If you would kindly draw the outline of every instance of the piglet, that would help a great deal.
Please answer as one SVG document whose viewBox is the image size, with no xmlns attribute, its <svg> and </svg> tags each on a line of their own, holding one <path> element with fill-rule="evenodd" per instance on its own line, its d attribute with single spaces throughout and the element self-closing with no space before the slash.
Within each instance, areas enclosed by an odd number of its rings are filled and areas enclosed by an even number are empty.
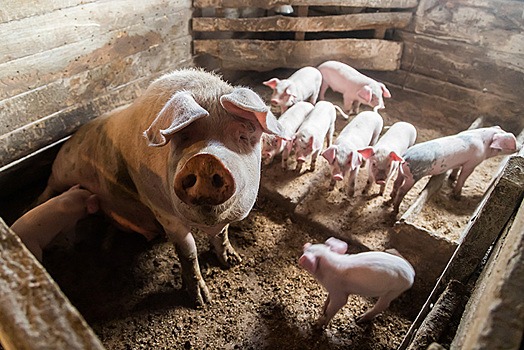
<svg viewBox="0 0 524 350">
<path fill-rule="evenodd" d="M 302 166 L 308 156 L 311 155 L 310 170 L 314 172 L 317 158 L 323 148 L 326 137 L 328 147 L 331 146 L 335 126 L 336 110 L 333 104 L 327 101 L 319 101 L 308 115 L 306 119 L 293 137 L 293 146 L 297 161 L 296 170 L 301 171 Z"/>
<path fill-rule="evenodd" d="M 284 113 L 289 107 L 298 102 L 309 100 L 312 104 L 316 103 L 319 93 L 320 87 L 322 83 L 322 74 L 314 67 L 307 66 L 298 70 L 287 79 L 281 80 L 277 78 L 273 78 L 267 81 L 263 82 L 263 84 L 273 89 L 273 94 L 271 98 L 271 104 L 277 106 L 281 106 L 281 113 Z"/>
<path fill-rule="evenodd" d="M 282 128 L 285 135 L 289 135 L 289 139 L 275 135 L 264 133 L 262 136 L 262 157 L 265 165 L 270 164 L 275 156 L 282 153 L 282 168 L 287 168 L 287 160 L 292 148 L 292 141 L 291 139 L 294 134 L 314 107 L 310 102 L 300 101 L 291 107 L 284 113 L 280 117 L 278 120 Z"/>
<path fill-rule="evenodd" d="M 373 183 L 379 184 L 380 188 L 379 195 L 383 195 L 387 183 L 394 172 L 403 160 L 401 156 L 406 150 L 414 144 L 417 136 L 417 132 L 415 128 L 412 124 L 405 122 L 397 122 L 391 126 L 388 130 L 379 140 L 375 146 L 364 148 L 358 152 L 367 160 L 368 168 L 368 180 L 366 186 L 362 192 L 367 194 Z"/>
<path fill-rule="evenodd" d="M 444 137 L 417 144 L 407 150 L 403 156 L 405 161 L 400 167 L 398 176 L 395 181 L 392 193 L 393 212 L 398 213 L 400 204 L 407 192 L 412 188 L 415 183 L 425 176 L 442 174 L 451 169 L 462 168 L 453 190 L 453 197 L 459 198 L 465 181 L 477 166 L 484 160 L 494 156 L 513 153 L 518 150 L 516 138 L 513 134 L 504 131 L 498 126 L 468 130 L 453 135 Z"/>
<path fill-rule="evenodd" d="M 355 294 L 367 297 L 378 297 L 378 301 L 373 307 L 357 318 L 358 323 L 372 320 L 375 316 L 389 307 L 390 303 L 402 293 L 410 288 L 413 284 L 415 276 L 415 271 L 408 261 L 399 255 L 382 252 L 367 252 L 355 254 L 345 254 L 348 247 L 346 243 L 331 236 L 324 244 L 316 244 L 306 243 L 303 248 L 303 253 L 299 260 L 299 265 L 313 275 L 328 292 L 328 296 L 323 307 L 321 316 L 317 322 L 317 326 L 326 326 L 337 312 L 345 305 L 350 294 Z"/>
<path fill-rule="evenodd" d="M 321 155 L 329 162 L 332 174 L 332 178 L 329 189 L 333 189 L 335 185 L 335 181 L 341 181 L 349 173 L 347 194 L 353 197 L 355 189 L 356 180 L 360 166 L 364 159 L 358 150 L 370 145 L 374 145 L 377 141 L 382 130 L 383 124 L 383 118 L 376 112 L 367 111 L 359 113 L 350 123 L 348 123 L 340 133 L 333 144 L 324 151 Z"/>
<path fill-rule="evenodd" d="M 355 114 L 358 114 L 360 104 L 364 104 L 370 106 L 375 110 L 380 109 L 385 107 L 383 97 L 390 98 L 391 94 L 384 84 L 376 81 L 371 78 L 364 75 L 348 65 L 337 61 L 327 61 L 318 66 L 318 70 L 322 73 L 322 83 L 319 95 L 320 100 L 324 100 L 325 92 L 330 87 L 333 91 L 343 93 L 344 109 L 350 115 L 353 110 Z"/>
<path fill-rule="evenodd" d="M 54 197 L 32 209 L 14 222 L 11 228 L 39 261 L 42 261 L 42 251 L 52 240 L 56 236 L 62 232 L 66 232 L 74 228 L 77 222 L 88 215 L 97 212 L 99 208 L 98 197 L 94 194 L 87 190 L 81 189 L 79 185 L 75 185 L 65 192 L 56 197 Z"/>
</svg>

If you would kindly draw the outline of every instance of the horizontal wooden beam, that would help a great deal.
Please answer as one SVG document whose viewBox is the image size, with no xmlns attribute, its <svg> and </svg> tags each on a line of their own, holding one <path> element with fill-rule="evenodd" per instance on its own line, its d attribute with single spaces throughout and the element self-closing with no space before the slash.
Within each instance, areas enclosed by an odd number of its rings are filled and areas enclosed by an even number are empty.
<svg viewBox="0 0 524 350">
<path fill-rule="evenodd" d="M 222 60 L 222 69 L 266 71 L 278 68 L 300 68 L 306 66 L 316 66 L 327 60 L 337 60 L 348 64 L 358 69 L 391 71 L 399 68 L 402 49 L 402 44 L 397 42 L 375 39 L 336 39 L 297 41 L 280 41 L 246 40 L 224 39 L 226 40 L 194 40 L 194 54 L 209 54 Z"/>
<path fill-rule="evenodd" d="M 104 349 L 103 345 L 76 309 L 64 295 L 42 266 L 36 259 L 25 247 L 16 234 L 8 228 L 4 221 L 0 217 L 0 284 L 0 342 L 5 350 L 68 349 Z"/>
<path fill-rule="evenodd" d="M 257 32 L 289 31 L 292 32 L 322 32 L 326 31 L 331 32 L 361 30 L 383 28 L 404 28 L 409 24 L 412 17 L 412 12 L 387 12 L 383 13 L 366 13 L 331 16 L 301 17 L 274 16 L 261 18 L 240 18 L 236 19 L 228 18 L 217 18 L 205 17 L 192 19 L 192 30 L 197 31 L 205 32 L 220 31 Z"/>
<path fill-rule="evenodd" d="M 308 6 L 334 6 L 357 7 L 382 8 L 412 8 L 418 5 L 418 0 L 355 0 L 351 1 L 341 0 L 193 0 L 193 6 L 197 8 L 203 8 L 210 7 L 219 8 L 254 7 L 268 9 L 281 5 Z"/>
</svg>

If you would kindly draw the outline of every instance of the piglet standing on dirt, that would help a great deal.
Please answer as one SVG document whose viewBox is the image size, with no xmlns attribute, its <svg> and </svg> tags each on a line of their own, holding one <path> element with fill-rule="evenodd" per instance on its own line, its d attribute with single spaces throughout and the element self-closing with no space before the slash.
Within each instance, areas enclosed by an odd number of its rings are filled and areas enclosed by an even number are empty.
<svg viewBox="0 0 524 350">
<path fill-rule="evenodd" d="M 282 168 L 287 168 L 287 160 L 292 148 L 292 137 L 304 121 L 307 115 L 312 111 L 314 107 L 310 102 L 300 101 L 283 113 L 278 120 L 282 127 L 285 135 L 288 135 L 289 139 L 283 138 L 276 135 L 264 133 L 262 137 L 262 157 L 265 165 L 270 164 L 274 157 L 282 152 Z"/>
<path fill-rule="evenodd" d="M 327 61 L 318 66 L 318 70 L 322 73 L 322 84 L 320 90 L 319 99 L 324 100 L 326 90 L 330 87 L 333 91 L 343 93 L 344 109 L 348 114 L 354 113 L 358 115 L 360 103 L 377 109 L 385 108 L 383 98 L 390 98 L 391 94 L 384 84 L 376 81 L 364 75 L 348 65 L 337 61 Z"/>
<path fill-rule="evenodd" d="M 329 189 L 333 189 L 336 181 L 342 181 L 349 173 L 348 182 L 348 188 L 347 192 L 349 196 L 353 196 L 355 191 L 355 187 L 359 169 L 364 159 L 358 150 L 370 145 L 374 145 L 377 141 L 382 130 L 383 124 L 383 118 L 377 112 L 367 111 L 359 113 L 350 123 L 348 123 L 340 133 L 333 144 L 324 151 L 321 155 L 329 162 L 332 174 L 332 178 Z"/>
<path fill-rule="evenodd" d="M 42 262 L 42 251 L 51 241 L 56 236 L 62 232 L 66 232 L 73 229 L 78 221 L 88 215 L 98 211 L 99 205 L 97 196 L 87 190 L 82 189 L 77 185 L 72 187 L 67 191 L 56 197 L 52 198 L 27 212 L 12 224 L 11 229 L 19 236 L 22 241 L 38 260 Z"/>
<path fill-rule="evenodd" d="M 293 147 L 295 150 L 295 154 L 297 161 L 296 170 L 300 172 L 303 164 L 308 156 L 311 155 L 310 170 L 314 172 L 317 158 L 323 148 L 326 137 L 328 148 L 331 144 L 335 127 L 336 110 L 333 104 L 327 101 L 321 101 L 316 104 L 314 108 L 309 114 L 293 138 Z"/>
<path fill-rule="evenodd" d="M 513 153 L 518 150 L 515 136 L 503 130 L 498 126 L 468 130 L 453 135 L 444 137 L 417 144 L 408 149 L 403 156 L 405 161 L 400 167 L 399 172 L 392 191 L 393 212 L 398 213 L 400 204 L 407 192 L 412 188 L 415 183 L 425 176 L 442 174 L 451 169 L 462 168 L 453 190 L 453 197 L 459 198 L 465 181 L 477 166 L 484 160 L 494 156 Z"/>
<path fill-rule="evenodd" d="M 417 136 L 416 128 L 412 124 L 405 122 L 397 122 L 391 126 L 388 130 L 378 141 L 374 146 L 365 148 L 358 151 L 368 163 L 368 172 L 369 176 L 366 186 L 362 192 L 367 194 L 373 183 L 380 184 L 380 189 L 379 194 L 383 196 L 386 185 L 390 178 L 398 167 L 400 163 L 404 161 L 401 155 L 410 147 L 414 144 Z"/>
<path fill-rule="evenodd" d="M 226 267 L 240 263 L 241 259 L 228 240 L 228 224 L 246 217 L 255 203 L 260 181 L 261 159 L 261 137 L 263 132 L 284 136 L 280 124 L 259 96 L 249 88 L 232 86 L 214 74 L 196 69 L 181 69 L 165 75 L 154 81 L 144 93 L 131 104 L 103 115 L 82 126 L 61 148 L 54 162 L 47 188 L 40 197 L 40 203 L 77 183 L 98 196 L 101 210 L 120 228 L 140 233 L 150 239 L 163 233 L 175 246 L 180 262 L 184 283 L 197 306 L 210 300 L 209 292 L 200 272 L 197 248 L 190 228 L 198 228 L 209 236 L 220 262 Z"/>
<path fill-rule="evenodd" d="M 312 104 L 316 103 L 319 93 L 320 87 L 322 83 L 322 74 L 314 67 L 305 67 L 298 70 L 287 79 L 281 80 L 277 78 L 273 78 L 267 81 L 263 82 L 263 84 L 273 89 L 273 94 L 271 98 L 271 104 L 277 106 L 281 106 L 281 113 L 284 113 L 289 107 L 298 102 L 309 100 Z"/>
<path fill-rule="evenodd" d="M 317 322 L 317 326 L 326 326 L 337 312 L 346 304 L 350 294 L 355 294 L 367 297 L 378 297 L 376 304 L 362 315 L 358 317 L 357 322 L 364 322 L 372 320 L 376 315 L 387 309 L 392 301 L 414 284 L 415 272 L 410 263 L 398 254 L 392 254 L 384 252 L 367 252 L 355 254 L 345 254 L 348 247 L 346 243 L 331 236 L 324 244 L 316 244 L 306 243 L 303 248 L 303 253 L 299 260 L 299 265 L 313 275 L 328 292 L 328 296 L 323 307 L 321 316 Z"/>
</svg>

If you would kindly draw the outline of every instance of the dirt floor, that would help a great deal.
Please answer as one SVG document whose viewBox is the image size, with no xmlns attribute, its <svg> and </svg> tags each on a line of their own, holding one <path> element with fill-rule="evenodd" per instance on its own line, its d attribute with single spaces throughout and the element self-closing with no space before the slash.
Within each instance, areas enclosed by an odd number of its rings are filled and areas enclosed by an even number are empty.
<svg viewBox="0 0 524 350">
<path fill-rule="evenodd" d="M 366 170 L 362 168 L 355 198 L 348 198 L 340 184 L 332 191 L 328 191 L 329 173 L 326 164 L 321 164 L 315 172 L 282 172 L 278 159 L 271 165 L 263 168 L 261 195 L 249 217 L 230 226 L 230 241 L 244 259 L 240 265 L 229 269 L 220 266 L 203 234 L 195 231 L 202 273 L 214 300 L 202 309 L 194 309 L 182 285 L 179 262 L 172 245 L 161 238 L 148 242 L 138 234 L 122 233 L 110 227 L 100 218 L 95 216 L 80 222 L 76 237 L 59 241 L 44 254 L 44 265 L 66 294 L 80 311 L 108 349 L 319 349 L 394 349 L 399 345 L 426 297 L 408 291 L 393 303 L 389 309 L 369 324 L 359 325 L 353 320 L 373 304 L 374 300 L 353 295 L 324 331 L 312 328 L 326 297 L 326 292 L 311 276 L 296 264 L 305 242 L 321 242 L 333 235 L 353 243 L 349 252 L 390 248 L 387 237 L 395 221 L 389 208 L 382 206 L 384 198 L 377 196 L 378 187 L 365 197 L 360 194 L 366 180 Z M 499 157 L 485 162 L 477 168 L 466 184 L 461 201 L 450 200 L 451 187 L 447 182 L 416 219 L 416 224 L 451 241 L 457 241 L 503 158 Z M 398 120 L 409 121 L 417 127 L 419 134 L 418 142 L 454 133 L 466 129 L 477 116 L 460 116 L 437 107 L 436 102 L 393 88 L 394 99 L 386 101 L 387 109 L 381 112 L 387 126 Z M 267 76 L 255 75 L 239 83 L 254 87 L 267 101 L 271 91 L 260 84 Z M 418 182 L 401 205 L 401 213 L 407 209 L 427 180 Z M 340 105 L 340 96 L 328 93 L 328 98 Z M 346 122 L 340 118 L 336 123 L 339 132 Z M 432 254 L 430 246 L 420 257 Z"/>
</svg>

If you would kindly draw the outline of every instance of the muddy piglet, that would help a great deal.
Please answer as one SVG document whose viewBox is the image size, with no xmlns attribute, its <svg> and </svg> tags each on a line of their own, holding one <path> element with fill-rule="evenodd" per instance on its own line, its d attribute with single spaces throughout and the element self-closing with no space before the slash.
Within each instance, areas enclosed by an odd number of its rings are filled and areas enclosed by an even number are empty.
<svg viewBox="0 0 524 350">
<path fill-rule="evenodd" d="M 267 81 L 263 82 L 263 84 L 273 89 L 271 100 L 272 105 L 281 107 L 281 113 L 284 113 L 289 107 L 298 102 L 307 100 L 313 104 L 315 104 L 317 100 L 322 82 L 322 74 L 314 67 L 305 67 L 298 70 L 287 79 L 281 80 L 277 78 L 273 78 Z"/>
<path fill-rule="evenodd" d="M 99 205 L 97 196 L 75 184 L 67 191 L 56 197 L 54 197 L 32 209 L 14 222 L 11 228 L 39 261 L 42 261 L 42 251 L 59 233 L 68 231 L 73 229 L 78 221 L 88 215 L 98 211 Z"/>
<path fill-rule="evenodd" d="M 395 181 L 392 194 L 393 212 L 398 213 L 400 204 L 407 192 L 412 188 L 415 183 L 425 176 L 442 174 L 451 169 L 462 169 L 453 190 L 453 197 L 459 198 L 465 181 L 477 166 L 486 159 L 497 155 L 510 154 L 518 150 L 516 138 L 513 134 L 504 131 L 498 126 L 491 127 L 467 130 L 454 135 L 444 137 L 417 144 L 409 148 L 403 156 L 405 161 L 400 167 L 397 179 Z"/>
<path fill-rule="evenodd" d="M 371 78 L 364 75 L 348 65 L 337 61 L 327 61 L 318 66 L 318 70 L 322 73 L 322 83 L 319 95 L 319 100 L 324 100 L 326 90 L 330 87 L 333 91 L 343 93 L 344 109 L 349 115 L 353 111 L 358 114 L 360 104 L 364 104 L 377 109 L 385 108 L 383 98 L 390 98 L 391 94 L 384 84 L 376 81 Z"/>
<path fill-rule="evenodd" d="M 367 297 L 378 297 L 378 300 L 374 306 L 358 317 L 357 322 L 364 322 L 372 320 L 375 316 L 389 307 L 390 303 L 402 293 L 410 288 L 414 284 L 415 272 L 410 263 L 399 255 L 382 252 L 367 252 L 355 254 L 345 254 L 348 247 L 346 243 L 331 236 L 324 244 L 316 244 L 306 243 L 303 248 L 303 253 L 299 260 L 299 265 L 313 275 L 328 292 L 328 296 L 323 307 L 321 315 L 317 322 L 317 326 L 326 326 L 337 312 L 345 305 L 350 294 L 355 294 Z"/>
<path fill-rule="evenodd" d="M 275 156 L 282 153 L 282 168 L 287 168 L 287 160 L 292 148 L 292 138 L 294 134 L 314 107 L 310 102 L 300 101 L 283 113 L 278 120 L 288 138 L 285 138 L 272 134 L 263 133 L 262 138 L 262 158 L 265 165 L 270 164 Z"/>
<path fill-rule="evenodd" d="M 412 124 L 405 122 L 397 122 L 391 126 L 388 130 L 379 140 L 375 146 L 364 148 L 358 152 L 367 160 L 369 177 L 365 188 L 362 192 L 367 194 L 373 183 L 380 184 L 380 189 L 379 194 L 383 196 L 386 185 L 390 178 L 403 160 L 401 156 L 406 150 L 414 144 L 417 136 L 417 132 L 415 128 Z"/>
<path fill-rule="evenodd" d="M 336 181 L 341 181 L 348 175 L 348 187 L 347 192 L 349 196 L 353 196 L 359 169 L 364 159 L 358 150 L 370 145 L 374 145 L 377 141 L 382 130 L 383 124 L 383 118 L 376 112 L 367 111 L 359 113 L 350 123 L 348 123 L 340 133 L 333 144 L 324 151 L 321 155 L 329 162 L 332 174 L 332 178 L 329 189 L 333 189 Z"/>
<path fill-rule="evenodd" d="M 302 166 L 308 156 L 311 155 L 310 170 L 314 172 L 317 158 L 323 148 L 326 137 L 328 148 L 331 144 L 335 127 L 336 110 L 333 104 L 327 101 L 321 101 L 316 104 L 314 108 L 309 114 L 297 132 L 293 137 L 293 146 L 297 161 L 296 170 L 301 171 Z"/>
</svg>

